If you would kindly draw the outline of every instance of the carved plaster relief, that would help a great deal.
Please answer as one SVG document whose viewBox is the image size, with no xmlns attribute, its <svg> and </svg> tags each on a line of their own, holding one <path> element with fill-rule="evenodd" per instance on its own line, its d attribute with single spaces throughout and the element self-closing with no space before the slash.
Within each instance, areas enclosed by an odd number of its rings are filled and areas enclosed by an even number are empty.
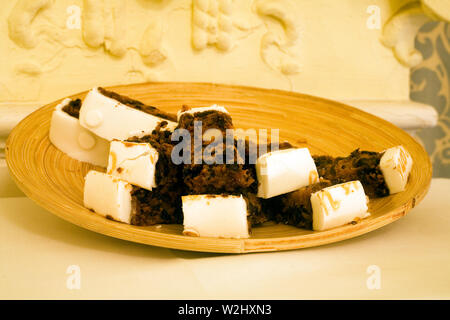
<svg viewBox="0 0 450 320">
<path fill-rule="evenodd" d="M 108 52 L 115 56 L 120 57 L 124 55 L 126 51 L 126 26 L 124 16 L 126 13 L 126 0 L 111 0 L 107 1 L 101 0 L 84 0 L 83 3 L 82 28 L 83 38 L 86 44 L 91 47 L 96 48 L 103 45 Z"/>
<path fill-rule="evenodd" d="M 25 51 L 20 51 L 20 57 L 14 60 L 15 66 L 11 69 L 15 78 L 21 78 L 20 82 L 29 84 L 28 93 L 33 99 L 38 99 L 40 90 L 40 77 L 56 69 L 67 60 L 69 49 L 79 49 L 84 57 L 96 59 L 102 52 L 95 50 L 86 50 L 86 48 L 102 48 L 107 53 L 118 58 L 123 58 L 122 66 L 128 66 L 128 70 L 124 72 L 123 79 L 127 82 L 139 82 L 155 80 L 157 73 L 146 68 L 154 68 L 169 58 L 164 46 L 163 28 L 165 23 L 162 13 L 166 3 L 155 9 L 162 12 L 153 15 L 140 40 L 127 35 L 128 23 L 127 14 L 129 5 L 136 11 L 137 3 L 133 3 L 129 0 L 82 0 L 83 7 L 72 4 L 65 8 L 65 16 L 60 9 L 65 5 L 51 0 L 17 0 L 13 9 L 8 16 L 9 37 L 18 47 L 35 51 L 26 56 Z M 17 98 L 17 90 L 13 90 L 8 83 L 0 83 L 0 97 Z M 36 25 L 32 29 L 32 21 Z M 144 30 L 132 29 L 138 31 Z M 129 50 L 130 54 L 126 55 Z"/>
<path fill-rule="evenodd" d="M 37 44 L 38 40 L 31 26 L 33 20 L 40 10 L 50 7 L 53 1 L 51 0 L 19 0 L 13 9 L 8 19 L 9 36 L 18 46 L 29 49 L 34 48 Z"/>
<path fill-rule="evenodd" d="M 265 63 L 269 65 L 272 68 L 281 72 L 286 75 L 292 75 L 300 72 L 300 66 L 297 58 L 293 51 L 299 39 L 299 28 L 296 22 L 296 19 L 291 8 L 291 3 L 287 1 L 265 0 L 256 1 L 256 7 L 258 14 L 264 17 L 270 17 L 277 20 L 280 24 L 284 32 L 284 36 L 278 34 L 268 29 L 267 33 L 262 37 L 261 44 L 261 56 Z"/>
<path fill-rule="evenodd" d="M 139 52 L 140 52 L 143 62 L 147 65 L 152 67 L 160 64 L 167 59 L 167 53 L 165 49 L 162 45 L 163 39 L 163 24 L 160 18 L 156 18 L 152 20 L 146 29 L 141 40 Z"/>
<path fill-rule="evenodd" d="M 215 45 L 219 50 L 226 51 L 230 50 L 234 43 L 232 32 L 234 28 L 232 18 L 232 0 L 193 0 L 192 9 L 192 44 L 195 49 L 199 50 L 203 50 L 209 45 Z"/>
<path fill-rule="evenodd" d="M 393 50 L 395 56 L 401 63 L 407 67 L 414 67 L 422 61 L 422 55 L 415 49 L 414 44 L 415 37 L 421 26 L 432 19 L 425 15 L 419 2 L 414 2 L 403 7 L 395 14 L 390 18 L 384 26 L 381 40 L 384 45 Z"/>
<path fill-rule="evenodd" d="M 422 0 L 408 3 L 391 16 L 385 24 L 382 33 L 381 42 L 387 47 L 392 49 L 396 58 L 404 65 L 409 68 L 414 67 L 423 61 L 421 53 L 415 49 L 415 38 L 420 28 L 426 23 L 432 20 L 445 20 L 449 21 L 450 17 L 450 1 L 434 0 Z"/>
</svg>

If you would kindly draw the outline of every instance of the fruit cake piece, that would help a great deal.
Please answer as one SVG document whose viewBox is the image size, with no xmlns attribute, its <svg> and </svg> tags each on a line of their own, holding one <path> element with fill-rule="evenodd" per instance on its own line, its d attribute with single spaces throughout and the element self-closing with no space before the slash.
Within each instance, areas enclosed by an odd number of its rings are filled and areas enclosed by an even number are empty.
<svg viewBox="0 0 450 320">
<path fill-rule="evenodd" d="M 269 142 L 262 144 L 260 144 L 246 137 L 244 141 L 245 145 L 245 161 L 244 168 L 248 170 L 255 181 L 257 181 L 256 167 L 255 164 L 258 157 L 269 152 L 294 148 L 294 146 L 288 142 L 284 142 L 273 144 Z M 258 188 L 258 184 L 254 183 L 251 187 L 251 192 L 246 193 L 246 199 L 250 214 L 249 219 L 251 226 L 259 225 L 270 220 L 272 220 L 270 210 L 266 200 L 257 196 Z"/>
<path fill-rule="evenodd" d="M 89 209 L 109 219 L 129 224 L 142 226 L 163 223 L 181 223 L 182 219 L 174 215 L 170 215 L 171 208 L 160 208 L 166 203 L 161 203 L 155 194 L 149 197 L 150 191 L 134 186 L 127 182 L 109 174 L 92 170 L 85 176 L 84 195 L 84 206 Z"/>
<path fill-rule="evenodd" d="M 189 109 L 184 107 L 183 111 L 179 113 L 179 123 L 178 128 L 187 130 L 191 138 L 191 148 L 190 163 L 183 164 L 183 180 L 185 187 L 186 194 L 245 194 L 257 183 L 249 170 L 244 167 L 245 163 L 243 157 L 237 151 L 233 137 L 232 143 L 228 146 L 230 150 L 226 150 L 227 146 L 226 141 L 226 129 L 234 129 L 231 117 L 225 108 L 214 105 L 206 108 L 197 108 Z M 205 137 L 210 129 L 219 131 L 223 137 L 222 141 L 210 141 L 209 138 Z M 209 161 L 203 155 L 207 154 L 209 149 L 217 161 Z M 232 152 L 232 160 L 227 164 L 226 156 L 227 152 Z M 196 136 L 201 138 L 203 142 L 195 144 Z M 199 127 L 195 128 L 195 122 L 201 123 L 201 131 Z M 196 158 L 198 154 L 203 156 L 201 159 Z"/>
<path fill-rule="evenodd" d="M 136 200 L 132 195 L 133 186 L 127 182 L 108 174 L 92 170 L 88 172 L 85 178 L 84 191 L 84 206 L 89 209 L 112 220 L 113 220 L 130 224 L 134 215 L 136 212 Z"/>
<path fill-rule="evenodd" d="M 98 87 L 91 89 L 84 99 L 79 112 L 79 118 L 81 126 L 91 131 L 97 135 L 109 141 L 115 140 L 125 140 L 133 136 L 142 136 L 151 133 L 163 120 L 166 124 L 166 130 L 173 130 L 177 125 L 176 120 L 176 116 L 162 111 L 154 107 L 146 105 L 138 101 Z"/>
<path fill-rule="evenodd" d="M 413 165 L 413 161 L 411 156 L 406 150 L 403 146 L 395 146 L 397 147 L 390 148 L 384 151 L 379 164 L 381 170 L 388 188 L 391 194 L 397 193 L 405 190 L 411 170 Z"/>
<path fill-rule="evenodd" d="M 111 142 L 107 172 L 107 173 L 118 177 L 136 186 L 138 186 L 148 190 L 151 190 L 157 186 L 155 177 L 156 173 L 156 165 L 159 158 L 158 151 L 152 147 L 150 143 L 140 143 L 115 140 Z"/>
<path fill-rule="evenodd" d="M 249 229 L 247 205 L 242 195 L 238 196 L 232 195 L 188 195 L 182 197 L 183 214 L 184 218 L 183 222 L 184 228 L 183 234 L 190 236 L 214 237 L 225 238 L 249 238 Z"/>
<path fill-rule="evenodd" d="M 250 225 L 256 225 L 265 222 L 267 218 L 263 211 L 260 199 L 256 196 L 257 190 L 256 173 L 254 165 L 248 162 L 250 148 L 248 141 L 243 141 L 244 151 L 240 145 L 238 150 L 238 142 L 234 136 L 234 132 L 229 131 L 227 137 L 227 129 L 234 129 L 231 116 L 224 107 L 214 105 L 210 107 L 192 108 L 184 106 L 178 114 L 179 124 L 178 128 L 187 130 L 191 139 L 191 151 L 196 147 L 194 139 L 196 134 L 203 138 L 203 143 L 197 145 L 197 154 L 204 154 L 205 149 L 215 146 L 214 155 L 220 159 L 223 163 L 209 162 L 195 163 L 195 153 L 191 152 L 191 164 L 183 164 L 183 171 L 184 194 L 189 195 L 214 194 L 242 195 L 247 204 L 249 214 L 248 219 Z M 209 129 L 221 134 L 223 138 L 220 145 L 213 145 L 207 134 Z M 201 130 L 194 125 L 201 123 Z"/>
<path fill-rule="evenodd" d="M 312 229 L 313 213 L 311 203 L 311 194 L 312 194 L 324 188 L 332 185 L 330 181 L 321 179 L 319 182 L 303 187 L 297 190 L 268 199 L 264 201 L 264 206 L 267 207 L 269 219 L 279 223 L 281 223 L 307 229 Z"/>
<path fill-rule="evenodd" d="M 319 182 L 319 176 L 314 161 L 307 148 L 291 148 L 289 149 L 274 151 L 264 154 L 257 159 L 256 166 L 256 171 L 258 183 L 258 197 L 267 199 L 282 194 L 294 191 L 302 187 Z"/>
<path fill-rule="evenodd" d="M 302 228 L 311 229 L 319 231 L 328 229 L 362 219 L 368 216 L 367 209 L 367 204 L 368 200 L 360 181 L 352 181 L 337 185 L 333 185 L 330 181 L 321 179 L 320 182 L 301 188 L 298 190 L 269 199 L 265 200 L 270 212 L 270 219 L 277 222 Z"/>
<path fill-rule="evenodd" d="M 403 146 L 396 146 L 379 153 L 375 152 L 355 150 L 347 157 L 313 156 L 320 176 L 335 183 L 340 183 L 348 181 L 357 180 L 361 181 L 366 193 L 370 197 L 381 197 L 396 193 L 404 190 L 406 186 L 413 162 L 412 158 Z"/>
<path fill-rule="evenodd" d="M 350 223 L 354 221 L 358 221 L 369 216 L 368 209 L 368 198 L 365 194 L 364 189 L 360 181 L 352 181 L 328 187 L 316 192 L 311 195 L 311 202 L 313 214 L 313 230 L 318 231 L 330 229 L 339 226 Z"/>
<path fill-rule="evenodd" d="M 106 167 L 108 160 L 108 153 L 110 145 L 108 141 L 98 136 L 81 126 L 78 119 L 79 111 L 81 104 L 81 99 L 72 100 L 68 97 L 56 106 L 52 114 L 49 134 L 49 138 L 54 146 L 72 158 L 98 166 Z"/>
<path fill-rule="evenodd" d="M 131 224 L 138 225 L 151 225 L 159 223 L 182 223 L 181 198 L 183 187 L 181 173 L 181 166 L 175 165 L 172 161 L 171 156 L 174 144 L 171 140 L 171 131 L 164 130 L 165 126 L 162 122 L 151 134 L 141 137 L 133 137 L 127 140 L 127 142 L 142 144 L 148 144 L 157 151 L 158 157 L 154 170 L 155 187 L 150 190 L 138 187 L 134 187 L 132 194 L 139 200 L 138 205 L 138 213 L 134 217 Z"/>
</svg>

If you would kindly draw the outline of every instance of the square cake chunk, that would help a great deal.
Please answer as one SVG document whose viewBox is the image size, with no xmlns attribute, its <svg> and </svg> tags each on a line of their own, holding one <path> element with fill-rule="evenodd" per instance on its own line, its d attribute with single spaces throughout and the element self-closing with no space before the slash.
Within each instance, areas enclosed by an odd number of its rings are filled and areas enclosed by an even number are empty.
<svg viewBox="0 0 450 320">
<path fill-rule="evenodd" d="M 362 184 L 358 181 L 351 181 L 344 183 L 328 187 L 316 192 L 311 195 L 311 203 L 313 211 L 313 230 L 318 231 L 324 230 L 343 225 L 359 219 L 362 219 L 370 215 L 367 211 L 368 209 L 368 199 L 365 194 Z"/>
<path fill-rule="evenodd" d="M 161 111 L 154 107 L 147 106 L 140 102 L 99 87 L 90 90 L 83 101 L 79 114 L 80 125 L 91 131 L 97 135 L 107 140 L 111 141 L 115 139 L 120 140 L 125 140 L 133 136 L 142 136 L 150 133 L 163 121 L 166 125 L 166 129 L 173 130 L 176 126 L 176 116 Z"/>
<path fill-rule="evenodd" d="M 128 183 L 116 177 L 98 171 L 90 170 L 85 178 L 84 193 L 84 206 L 110 219 L 130 224 L 133 215 L 135 211 L 133 207 L 132 194 L 133 187 Z"/>
<path fill-rule="evenodd" d="M 261 156 L 257 159 L 256 168 L 258 183 L 258 197 L 267 199 L 282 194 L 294 191 L 302 187 L 318 182 L 319 178 L 315 163 L 307 148 L 291 148 L 267 153 Z"/>
<path fill-rule="evenodd" d="M 151 190 L 156 187 L 155 172 L 156 168 L 156 164 L 159 158 L 158 151 L 148 143 L 139 143 L 115 140 L 111 142 L 107 172 L 112 175 L 117 177 L 130 183 L 148 190 Z"/>
<path fill-rule="evenodd" d="M 184 228 L 183 234 L 193 236 L 215 237 L 228 238 L 249 238 L 249 228 L 247 216 L 247 206 L 245 201 L 242 196 L 222 195 L 189 195 L 182 197 L 182 201 L 184 221 L 183 220 Z"/>
</svg>

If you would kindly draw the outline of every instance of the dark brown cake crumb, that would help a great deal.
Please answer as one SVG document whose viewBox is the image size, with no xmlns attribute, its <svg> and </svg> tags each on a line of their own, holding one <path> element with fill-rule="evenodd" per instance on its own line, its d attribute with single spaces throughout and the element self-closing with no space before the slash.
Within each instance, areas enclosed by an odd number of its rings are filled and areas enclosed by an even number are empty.
<svg viewBox="0 0 450 320">
<path fill-rule="evenodd" d="M 195 146 L 194 135 L 194 121 L 201 121 L 202 127 L 201 135 L 209 129 L 219 129 L 225 138 L 227 129 L 233 129 L 232 119 L 229 114 L 212 110 L 202 112 L 198 112 L 194 114 L 183 114 L 180 118 L 179 123 L 177 128 L 188 130 L 191 135 L 191 164 L 183 164 L 182 175 L 186 194 L 242 194 L 256 182 L 250 171 L 237 161 L 239 155 L 237 151 L 236 146 L 232 146 L 234 154 L 234 160 L 232 164 L 226 164 L 226 139 L 219 144 L 214 149 L 214 155 L 215 159 L 220 159 L 219 163 L 211 164 L 206 164 L 203 158 L 201 163 L 195 164 L 195 154 L 204 154 L 204 150 L 214 141 L 205 141 L 200 145 Z M 194 150 L 197 146 L 198 150 Z"/>
<path fill-rule="evenodd" d="M 131 224 L 143 226 L 146 225 L 152 225 L 160 223 L 182 223 L 181 198 L 183 190 L 181 175 L 181 167 L 172 163 L 171 156 L 173 145 L 171 139 L 171 132 L 163 129 L 165 124 L 161 122 L 151 134 L 143 137 L 135 137 L 128 139 L 129 142 L 148 143 L 158 151 L 159 156 L 156 164 L 155 177 L 157 187 L 150 191 L 142 188 L 134 187 L 132 194 L 136 201 L 136 212 L 132 219 Z"/>
<path fill-rule="evenodd" d="M 78 119 L 79 118 L 79 114 L 82 102 L 80 99 L 75 99 L 77 100 L 72 100 L 66 105 L 62 108 L 62 110 L 71 116 Z"/>
<path fill-rule="evenodd" d="M 99 86 L 98 91 L 103 95 L 116 100 L 123 104 L 135 109 L 139 110 L 152 115 L 168 120 L 172 121 L 177 122 L 177 115 L 162 111 L 155 107 L 147 105 L 137 100 L 128 97 L 105 89 Z"/>
<path fill-rule="evenodd" d="M 357 148 L 347 157 L 313 156 L 319 175 L 325 179 L 330 180 L 334 184 L 342 183 L 356 180 L 360 181 L 364 188 L 365 192 L 368 196 L 373 198 L 387 196 L 389 192 L 379 165 L 383 153 L 372 152 L 368 151 L 361 151 Z"/>
<path fill-rule="evenodd" d="M 220 159 L 224 164 L 194 164 L 194 153 L 191 154 L 191 164 L 185 164 L 182 170 L 182 174 L 185 190 L 185 194 L 223 194 L 242 195 L 246 201 L 249 214 L 249 225 L 255 225 L 268 221 L 262 206 L 261 200 L 256 196 L 257 190 L 257 185 L 256 172 L 254 164 L 249 164 L 249 142 L 245 141 L 243 155 L 238 152 L 237 140 L 233 139 L 233 146 L 226 146 L 226 130 L 234 128 L 230 114 L 212 110 L 191 114 L 183 114 L 180 118 L 178 127 L 189 131 L 191 135 L 191 150 L 194 150 L 194 121 L 201 121 L 202 125 L 202 135 L 209 129 L 216 129 L 220 130 L 224 139 L 221 147 L 215 149 L 214 155 L 215 159 Z M 198 151 L 202 153 L 213 141 L 208 142 L 203 142 Z M 233 163 L 227 164 L 226 156 L 227 152 L 233 152 Z M 183 108 L 184 111 L 189 110 L 188 106 Z M 227 147 L 232 149 L 227 151 Z"/>
<path fill-rule="evenodd" d="M 264 205 L 262 200 L 256 196 L 256 193 L 248 192 L 244 195 L 247 205 L 247 209 L 249 213 L 248 219 L 250 227 L 251 226 L 259 225 L 270 220 L 266 209 L 263 205 Z"/>
<path fill-rule="evenodd" d="M 194 132 L 194 121 L 202 121 L 202 134 L 209 129 L 220 129 L 224 137 L 226 133 L 226 129 L 234 129 L 231 116 L 229 114 L 214 110 L 206 110 L 208 111 L 197 112 L 193 114 L 189 113 L 182 114 L 179 120 L 178 128 L 187 129 L 192 135 Z M 186 111 L 190 109 L 187 107 L 183 107 L 187 110 L 182 110 Z"/>
<path fill-rule="evenodd" d="M 131 225 L 144 226 L 148 226 L 158 224 L 182 224 L 181 201 L 180 194 L 173 192 L 163 193 L 157 187 L 151 191 L 134 186 L 133 188 L 132 195 L 136 202 L 136 211 L 131 220 Z M 174 199 L 170 197 L 174 195 Z"/>
</svg>

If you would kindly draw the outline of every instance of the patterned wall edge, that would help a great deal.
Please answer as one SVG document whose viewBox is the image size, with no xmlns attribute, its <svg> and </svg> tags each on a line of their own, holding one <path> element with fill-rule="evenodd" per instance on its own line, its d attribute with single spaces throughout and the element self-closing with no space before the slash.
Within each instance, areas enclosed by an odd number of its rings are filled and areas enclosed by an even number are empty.
<svg viewBox="0 0 450 320">
<path fill-rule="evenodd" d="M 445 177 L 450 178 L 450 24 L 442 22 L 431 22 L 424 25 L 420 30 L 415 42 L 415 47 L 423 56 L 423 61 L 411 70 L 411 77 L 410 82 L 411 92 L 410 96 L 411 100 L 432 105 L 439 114 L 438 123 L 436 127 L 424 129 L 417 132 L 417 136 L 425 147 L 431 158 L 433 163 L 433 172 L 435 177 Z"/>
</svg>

